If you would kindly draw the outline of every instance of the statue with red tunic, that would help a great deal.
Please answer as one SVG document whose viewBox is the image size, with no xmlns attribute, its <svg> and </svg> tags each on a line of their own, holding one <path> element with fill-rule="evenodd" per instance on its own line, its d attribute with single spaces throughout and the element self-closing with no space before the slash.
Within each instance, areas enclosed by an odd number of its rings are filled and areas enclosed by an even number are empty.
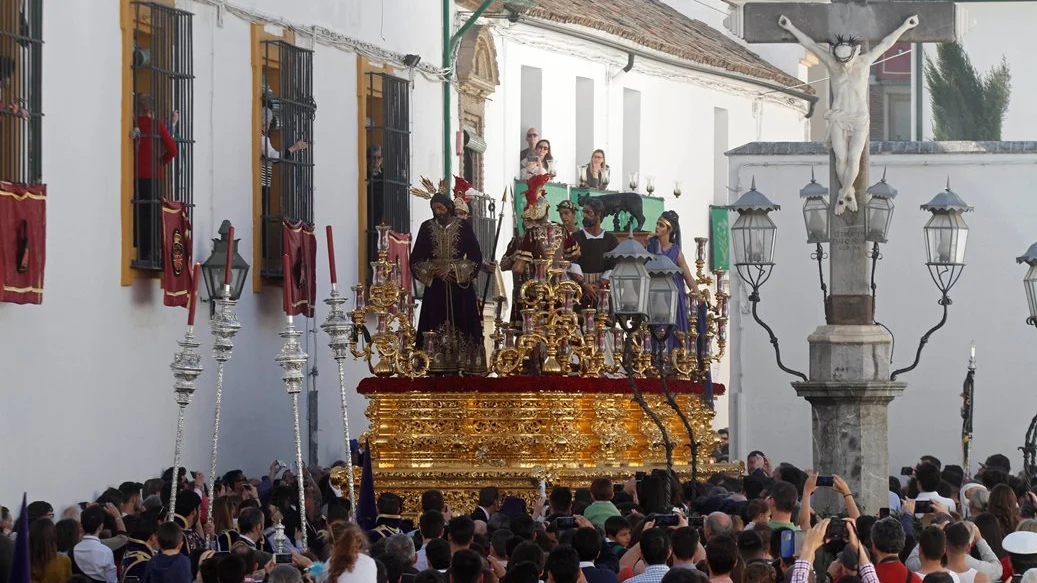
<svg viewBox="0 0 1037 583">
<path fill-rule="evenodd" d="M 482 326 L 474 284 L 482 264 L 482 255 L 478 241 L 470 223 L 455 216 L 454 203 L 443 187 L 431 197 L 430 202 L 434 217 L 423 222 L 415 239 L 410 258 L 411 273 L 425 286 L 418 325 L 417 346 L 428 353 L 431 359 L 430 372 L 438 374 L 486 374 L 487 370 Z"/>
<path fill-rule="evenodd" d="M 535 276 L 534 260 L 547 258 L 548 251 L 555 243 L 557 238 L 563 238 L 554 258 L 572 262 L 580 257 L 580 249 L 574 238 L 560 226 L 548 221 L 549 202 L 543 186 L 551 179 L 549 174 L 530 177 L 527 181 L 526 204 L 521 215 L 525 232 L 521 235 L 516 234 L 509 243 L 500 262 L 501 271 L 511 271 L 513 275 L 513 294 L 511 312 L 511 322 L 515 325 L 521 325 L 521 299 L 519 295 L 523 284 Z"/>
</svg>

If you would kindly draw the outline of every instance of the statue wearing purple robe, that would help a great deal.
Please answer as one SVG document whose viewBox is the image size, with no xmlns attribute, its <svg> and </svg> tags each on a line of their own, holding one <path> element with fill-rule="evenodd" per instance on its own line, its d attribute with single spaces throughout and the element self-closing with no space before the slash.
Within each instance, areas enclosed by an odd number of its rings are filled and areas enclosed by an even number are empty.
<svg viewBox="0 0 1037 583">
<path fill-rule="evenodd" d="M 435 217 L 422 223 L 414 242 L 410 258 L 412 274 L 425 286 L 418 325 L 417 346 L 428 352 L 432 361 L 429 372 L 439 374 L 486 374 L 487 370 L 482 324 L 474 284 L 482 264 L 482 254 L 475 234 L 469 222 L 454 217 L 453 203 L 447 195 L 437 193 L 430 202 Z M 427 332 L 433 332 L 432 338 L 427 338 Z"/>
</svg>

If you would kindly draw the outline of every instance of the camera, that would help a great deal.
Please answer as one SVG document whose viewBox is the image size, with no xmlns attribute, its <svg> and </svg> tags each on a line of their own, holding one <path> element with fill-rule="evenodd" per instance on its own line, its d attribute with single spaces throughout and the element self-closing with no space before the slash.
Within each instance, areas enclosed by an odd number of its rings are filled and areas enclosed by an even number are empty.
<svg viewBox="0 0 1037 583">
<path fill-rule="evenodd" d="M 679 523 L 679 519 L 678 515 L 674 513 L 668 514 L 659 514 L 650 516 L 649 519 L 654 521 L 656 527 L 676 527 Z"/>
<path fill-rule="evenodd" d="M 832 517 L 827 528 L 825 538 L 829 540 L 847 541 L 847 527 L 844 521 L 845 515 L 837 515 Z"/>
<path fill-rule="evenodd" d="M 688 522 L 689 526 L 693 528 L 700 529 L 704 527 L 704 517 L 700 515 L 693 515 L 688 518 Z"/>
<path fill-rule="evenodd" d="M 552 523 L 557 530 L 564 530 L 576 528 L 576 522 L 575 517 L 569 516 L 563 516 L 555 519 Z"/>
</svg>

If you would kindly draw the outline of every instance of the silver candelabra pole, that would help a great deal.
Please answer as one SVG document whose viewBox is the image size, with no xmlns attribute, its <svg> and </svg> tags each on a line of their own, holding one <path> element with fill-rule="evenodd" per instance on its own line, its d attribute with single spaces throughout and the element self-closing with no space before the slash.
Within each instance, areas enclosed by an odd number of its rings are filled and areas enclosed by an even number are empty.
<svg viewBox="0 0 1037 583">
<path fill-rule="evenodd" d="M 174 359 L 170 367 L 175 378 L 174 387 L 174 393 L 178 408 L 177 428 L 172 473 L 172 484 L 169 505 L 168 521 L 173 521 L 175 514 L 179 469 L 181 465 L 182 445 L 184 431 L 185 411 L 196 388 L 197 377 L 202 373 L 201 357 L 197 350 L 199 343 L 195 340 L 193 326 L 188 326 L 183 340 L 179 341 L 180 351 L 174 355 Z"/>
<path fill-rule="evenodd" d="M 303 368 L 309 357 L 302 349 L 297 339 L 303 334 L 295 328 L 293 322 L 293 317 L 288 315 L 285 329 L 278 334 L 284 339 L 284 345 L 275 360 L 284 371 L 282 379 L 292 400 L 294 433 L 295 439 L 297 475 L 300 520 L 302 535 L 302 548 L 307 548 L 307 535 L 305 505 L 305 478 L 302 457 L 299 406 L 299 397 L 304 379 Z"/>
<path fill-rule="evenodd" d="M 213 514 L 217 465 L 218 442 L 221 414 L 224 371 L 225 364 L 232 356 L 234 338 L 241 328 L 235 312 L 236 300 L 231 299 L 230 286 L 224 284 L 222 297 L 214 300 L 216 304 L 216 309 L 210 326 L 213 337 L 213 354 L 217 364 L 216 390 L 213 429 L 208 495 L 207 541 L 210 548 L 214 548 L 214 519 Z"/>
<path fill-rule="evenodd" d="M 344 361 L 351 356 L 349 348 L 349 336 L 351 332 L 351 322 L 342 309 L 342 305 L 347 301 L 338 291 L 336 284 L 332 284 L 331 295 L 324 301 L 330 308 L 327 318 L 321 327 L 329 336 L 328 344 L 337 363 L 342 410 L 343 431 L 349 499 L 351 503 L 351 515 L 355 517 L 356 507 L 353 467 L 351 451 L 351 436 L 349 426 L 348 413 L 347 392 L 345 380 Z"/>
<path fill-rule="evenodd" d="M 276 552 L 279 554 L 283 554 L 285 545 L 286 535 L 285 536 L 283 521 L 278 521 L 275 526 L 275 533 L 274 537 L 276 548 Z"/>
</svg>

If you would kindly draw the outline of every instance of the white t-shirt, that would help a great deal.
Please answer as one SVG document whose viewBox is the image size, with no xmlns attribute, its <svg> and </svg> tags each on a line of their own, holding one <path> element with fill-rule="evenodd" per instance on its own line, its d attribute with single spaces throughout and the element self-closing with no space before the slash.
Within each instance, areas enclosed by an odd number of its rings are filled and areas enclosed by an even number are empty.
<svg viewBox="0 0 1037 583">
<path fill-rule="evenodd" d="M 374 559 L 364 553 L 359 554 L 352 571 L 343 572 L 337 579 L 335 583 L 377 583 L 377 566 Z"/>
</svg>

